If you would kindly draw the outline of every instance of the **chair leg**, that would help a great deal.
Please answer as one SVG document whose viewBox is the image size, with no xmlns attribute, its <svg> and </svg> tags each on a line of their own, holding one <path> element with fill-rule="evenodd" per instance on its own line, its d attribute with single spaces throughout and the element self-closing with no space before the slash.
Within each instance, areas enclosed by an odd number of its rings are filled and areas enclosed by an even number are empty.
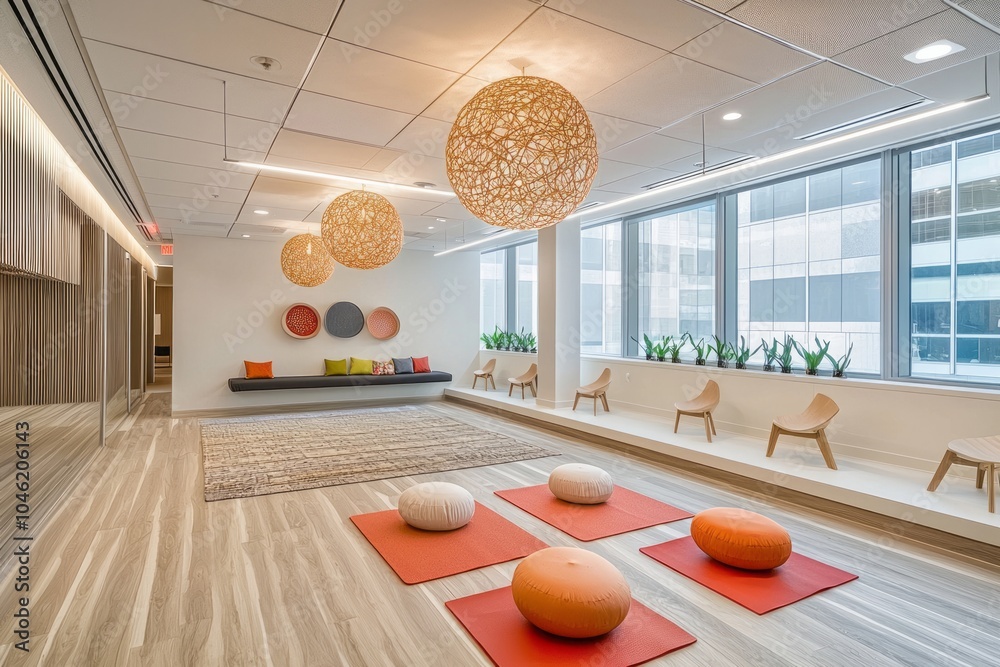
<svg viewBox="0 0 1000 667">
<path fill-rule="evenodd" d="M 478 375 L 474 375 L 474 381 L 472 387 L 474 389 L 476 388 L 479 377 Z"/>
<path fill-rule="evenodd" d="M 766 455 L 767 457 L 771 457 L 775 451 L 776 445 L 780 432 L 777 425 L 772 425 L 772 427 L 768 443 L 768 447 Z"/>
<path fill-rule="evenodd" d="M 825 429 L 820 429 L 817 433 L 817 441 L 826 464 L 831 469 L 836 470 L 838 469 L 833 456 L 830 444 L 825 434 Z"/>
<path fill-rule="evenodd" d="M 514 385 L 515 384 L 511 383 L 509 389 L 508 395 L 509 397 L 512 396 L 512 392 Z"/>
<path fill-rule="evenodd" d="M 496 388 L 495 380 L 492 374 L 490 374 L 489 377 L 490 382 L 495 390 Z"/>
<path fill-rule="evenodd" d="M 608 401 L 606 395 L 607 394 L 601 394 L 601 396 L 600 396 L 605 412 L 610 412 L 609 407 Z"/>
<path fill-rule="evenodd" d="M 523 383 L 520 385 L 522 401 L 525 397 L 525 387 Z"/>
<path fill-rule="evenodd" d="M 577 408 L 578 403 L 580 398 L 580 394 L 578 392 L 575 397 L 573 406 L 573 410 L 574 412 Z"/>
<path fill-rule="evenodd" d="M 528 384 L 532 395 L 533 397 L 537 397 L 536 387 L 534 383 L 534 382 Z"/>
<path fill-rule="evenodd" d="M 709 414 L 705 413 L 703 417 L 705 429 L 707 440 L 710 444 L 712 441 L 712 432 L 710 418 Z"/>
<path fill-rule="evenodd" d="M 990 463 L 987 468 L 988 481 L 987 485 L 988 497 L 988 508 L 990 513 L 995 513 L 995 497 L 996 475 L 996 464 Z"/>
<path fill-rule="evenodd" d="M 594 398 L 593 411 L 595 418 L 597 414 L 597 408 L 598 398 L 595 394 Z"/>
<path fill-rule="evenodd" d="M 982 489 L 985 475 L 986 471 L 986 466 L 984 465 L 977 466 L 976 489 Z"/>
<path fill-rule="evenodd" d="M 681 416 L 681 415 L 680 411 L 676 411 L 675 423 L 674 428 L 674 433 L 678 432 L 679 423 Z"/>
<path fill-rule="evenodd" d="M 947 449 L 927 488 L 928 491 L 933 492 L 936 490 L 948 471 L 955 458 L 955 454 L 951 451 Z"/>
<path fill-rule="evenodd" d="M 714 423 L 714 418 L 711 412 L 708 412 L 707 415 L 709 422 L 711 426 L 712 433 L 713 435 L 717 435 L 716 427 Z"/>
</svg>

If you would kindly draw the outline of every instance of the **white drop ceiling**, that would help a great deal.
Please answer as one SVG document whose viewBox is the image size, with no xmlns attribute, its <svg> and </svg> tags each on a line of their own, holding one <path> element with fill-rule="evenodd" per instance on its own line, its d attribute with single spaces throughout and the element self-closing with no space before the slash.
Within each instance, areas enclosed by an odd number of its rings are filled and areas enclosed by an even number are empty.
<svg viewBox="0 0 1000 667">
<path fill-rule="evenodd" d="M 353 185 L 314 176 L 268 173 L 224 161 L 240 159 L 390 183 L 428 182 L 448 191 L 443 146 L 458 109 L 485 84 L 523 71 L 560 82 L 578 97 L 592 117 L 602 158 L 590 201 L 609 203 L 642 191 L 646 185 L 747 156 L 764 154 L 764 147 L 802 145 L 797 137 L 921 100 L 940 105 L 984 93 L 986 57 L 1000 51 L 999 11 L 994 2 L 925 0 L 903 3 L 868 0 L 601 0 L 332 0 L 67 0 L 118 137 L 142 191 L 130 193 L 167 241 L 180 234 L 283 241 L 293 234 L 317 230 L 326 205 Z M 454 197 L 370 185 L 390 198 L 403 217 L 408 248 L 437 251 L 462 239 L 472 241 L 496 230 L 475 219 Z M 963 45 L 966 50 L 922 65 L 905 61 L 902 56 L 941 38 Z M 280 64 L 265 71 L 251 60 L 262 55 Z M 743 114 L 737 122 L 721 120 L 731 110 Z"/>
</svg>

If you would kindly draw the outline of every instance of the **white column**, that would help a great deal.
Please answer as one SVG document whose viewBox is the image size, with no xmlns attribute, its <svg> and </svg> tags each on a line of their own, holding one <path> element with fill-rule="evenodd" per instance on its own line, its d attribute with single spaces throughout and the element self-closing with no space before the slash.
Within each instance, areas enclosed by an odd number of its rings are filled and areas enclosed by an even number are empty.
<svg viewBox="0 0 1000 667">
<path fill-rule="evenodd" d="M 538 375 L 539 383 L 537 405 L 548 408 L 570 407 L 580 383 L 580 268 L 581 246 L 579 221 L 566 221 L 541 230 L 538 234 Z"/>
</svg>

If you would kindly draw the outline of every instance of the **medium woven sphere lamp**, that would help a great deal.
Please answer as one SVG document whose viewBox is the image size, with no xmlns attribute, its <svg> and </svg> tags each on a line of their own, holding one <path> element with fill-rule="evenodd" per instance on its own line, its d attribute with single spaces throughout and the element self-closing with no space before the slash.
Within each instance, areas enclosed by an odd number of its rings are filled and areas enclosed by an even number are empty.
<svg viewBox="0 0 1000 667">
<path fill-rule="evenodd" d="M 323 241 L 334 259 L 345 266 L 358 269 L 373 269 L 381 267 L 395 259 L 402 247 L 404 234 L 402 222 L 397 211 L 386 198 L 374 193 L 363 191 L 351 191 L 334 199 L 323 214 L 322 221 L 322 231 Z"/>
<path fill-rule="evenodd" d="M 309 233 L 297 235 L 286 242 L 282 249 L 280 262 L 283 273 L 291 282 L 304 287 L 315 287 L 324 283 L 332 274 L 334 270 L 334 261 L 324 244 L 323 239 L 315 235 Z"/>
<path fill-rule="evenodd" d="M 565 87 L 547 79 L 530 76 L 517 76 L 492 83 L 481 90 L 461 109 L 449 135 L 446 150 L 446 168 L 450 183 L 463 205 L 480 219 L 492 225 L 519 230 L 539 229 L 561 222 L 581 204 L 589 192 L 598 168 L 598 156 L 596 135 L 587 113 L 577 99 Z"/>
</svg>

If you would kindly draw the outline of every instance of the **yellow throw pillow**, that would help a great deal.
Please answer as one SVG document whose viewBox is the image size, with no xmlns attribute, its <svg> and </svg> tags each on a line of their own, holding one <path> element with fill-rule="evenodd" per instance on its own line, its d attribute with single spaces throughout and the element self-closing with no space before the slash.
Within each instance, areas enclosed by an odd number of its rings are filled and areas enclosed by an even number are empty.
<svg viewBox="0 0 1000 667">
<path fill-rule="evenodd" d="M 373 363 L 371 359 L 359 359 L 352 357 L 350 361 L 350 375 L 372 375 Z"/>
<path fill-rule="evenodd" d="M 348 374 L 347 359 L 335 360 L 325 359 L 325 366 L 326 370 L 324 375 L 329 376 L 340 376 Z"/>
</svg>

